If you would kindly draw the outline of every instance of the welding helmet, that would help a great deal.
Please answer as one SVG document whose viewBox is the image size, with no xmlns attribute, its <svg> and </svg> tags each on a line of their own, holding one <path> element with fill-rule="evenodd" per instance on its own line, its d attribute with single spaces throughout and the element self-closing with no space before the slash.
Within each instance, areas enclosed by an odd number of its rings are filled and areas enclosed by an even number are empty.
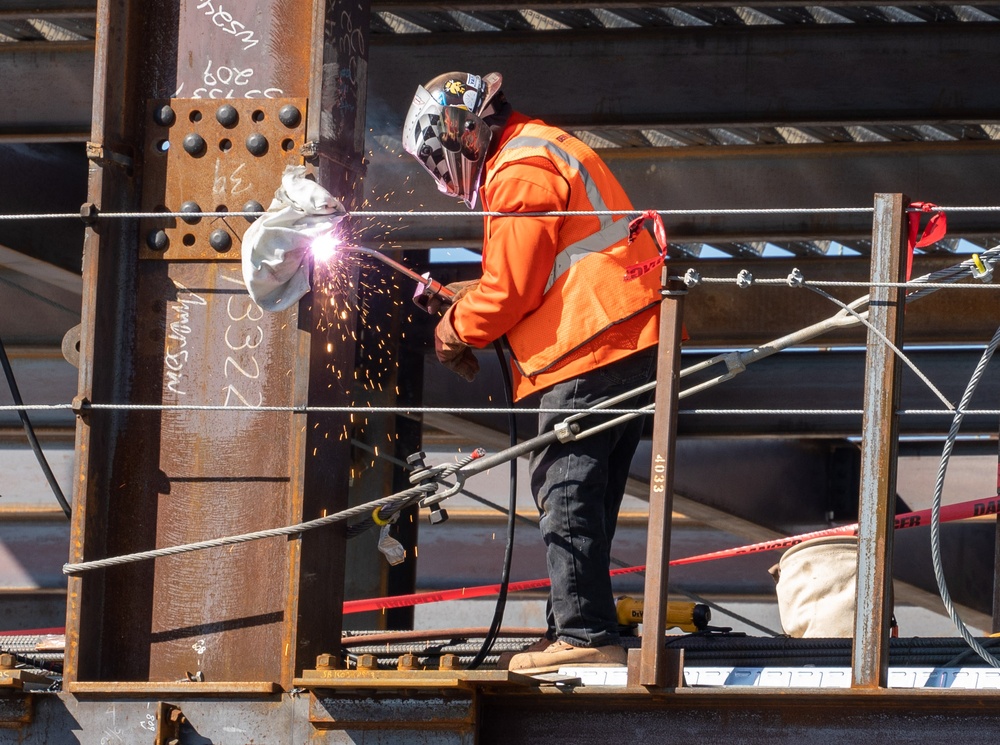
<svg viewBox="0 0 1000 745">
<path fill-rule="evenodd" d="M 489 115 L 498 99 L 502 77 L 496 72 L 482 77 L 469 73 L 451 72 L 437 77 L 417 89 L 404 123 L 402 141 L 404 150 L 416 158 L 435 180 L 441 192 L 461 199 L 471 208 L 475 207 L 482 173 L 487 157 L 492 133 L 483 118 Z"/>
</svg>

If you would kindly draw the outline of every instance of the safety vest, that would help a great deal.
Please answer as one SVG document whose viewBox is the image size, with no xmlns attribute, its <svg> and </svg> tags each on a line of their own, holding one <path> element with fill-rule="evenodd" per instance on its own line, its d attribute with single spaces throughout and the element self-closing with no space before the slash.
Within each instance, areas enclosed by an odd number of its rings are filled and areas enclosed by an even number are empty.
<svg viewBox="0 0 1000 745">
<path fill-rule="evenodd" d="M 628 241 L 629 215 L 566 216 L 560 229 L 556 254 L 541 304 L 506 333 L 514 362 L 521 374 L 528 377 L 551 370 L 597 337 L 661 301 L 659 272 L 650 272 L 637 279 L 625 281 L 626 267 L 657 256 L 657 249 L 650 235 L 643 230 L 630 245 Z M 619 183 L 596 153 L 578 139 L 558 129 L 536 121 L 529 121 L 504 145 L 490 165 L 490 173 L 523 159 L 545 157 L 570 185 L 570 199 L 566 211 L 626 211 L 634 209 Z M 489 236 L 490 221 L 497 218 L 486 218 L 486 231 Z"/>
</svg>

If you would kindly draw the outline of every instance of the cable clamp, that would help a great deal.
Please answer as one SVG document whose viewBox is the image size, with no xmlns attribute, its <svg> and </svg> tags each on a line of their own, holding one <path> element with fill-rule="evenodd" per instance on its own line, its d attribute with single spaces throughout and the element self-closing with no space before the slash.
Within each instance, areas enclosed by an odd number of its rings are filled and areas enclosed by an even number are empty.
<svg viewBox="0 0 1000 745">
<path fill-rule="evenodd" d="M 568 443 L 576 440 L 576 436 L 580 430 L 579 425 L 574 422 L 565 421 L 556 424 L 553 429 L 559 442 L 564 443 Z"/>
<path fill-rule="evenodd" d="M 736 278 L 736 283 L 739 288 L 746 289 L 752 286 L 754 279 L 752 273 L 748 270 L 744 269 L 739 272 Z"/>
<path fill-rule="evenodd" d="M 729 378 L 746 371 L 746 365 L 740 352 L 729 352 L 724 355 L 724 360 L 729 374 Z"/>
<path fill-rule="evenodd" d="M 985 263 L 979 254 L 973 254 L 972 258 L 975 265 L 975 269 L 972 274 L 974 278 L 986 283 L 991 282 L 993 277 L 993 267 L 992 262 Z"/>
<path fill-rule="evenodd" d="M 803 287 L 805 284 L 805 278 L 800 269 L 794 268 L 791 273 L 787 277 L 787 282 L 790 287 Z"/>
<path fill-rule="evenodd" d="M 701 281 L 701 276 L 699 272 L 693 268 L 689 268 L 683 276 L 682 280 L 685 286 L 689 288 L 695 288 Z"/>
<path fill-rule="evenodd" d="M 421 480 L 430 485 L 434 483 L 443 485 L 447 487 L 442 493 L 433 492 L 419 501 L 420 506 L 434 509 L 439 503 L 456 494 L 464 488 L 466 476 L 460 469 L 471 462 L 485 456 L 486 452 L 484 448 L 476 448 L 472 453 L 454 462 L 426 469 L 419 474 L 424 474 Z M 455 477 L 455 483 L 444 481 L 444 477 Z M 447 517 L 445 512 L 443 517 L 431 522 L 443 522 Z M 414 478 L 417 474 L 410 474 L 411 483 L 415 483 Z"/>
<path fill-rule="evenodd" d="M 456 482 L 449 485 L 447 489 L 439 493 L 433 493 L 420 500 L 419 505 L 426 508 L 431 508 L 448 498 L 455 495 L 464 487 L 465 478 L 459 471 L 456 476 Z"/>
</svg>

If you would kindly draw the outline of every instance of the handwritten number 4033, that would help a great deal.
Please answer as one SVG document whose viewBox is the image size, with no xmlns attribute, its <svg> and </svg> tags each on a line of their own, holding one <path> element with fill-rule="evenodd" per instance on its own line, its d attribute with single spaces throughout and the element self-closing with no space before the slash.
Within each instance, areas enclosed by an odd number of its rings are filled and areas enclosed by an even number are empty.
<svg viewBox="0 0 1000 745">
<path fill-rule="evenodd" d="M 255 38 L 253 30 L 248 28 L 242 23 L 234 19 L 232 15 L 224 10 L 220 2 L 217 8 L 214 0 L 205 0 L 195 7 L 199 10 L 205 8 L 205 15 L 211 17 L 211 21 L 218 27 L 229 33 L 242 39 L 245 51 L 259 43 L 259 39 Z"/>
</svg>

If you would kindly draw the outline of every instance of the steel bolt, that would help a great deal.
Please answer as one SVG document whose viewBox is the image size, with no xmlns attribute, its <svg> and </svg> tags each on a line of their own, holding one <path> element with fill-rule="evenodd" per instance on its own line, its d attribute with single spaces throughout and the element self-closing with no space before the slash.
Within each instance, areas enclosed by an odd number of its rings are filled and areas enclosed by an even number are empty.
<svg viewBox="0 0 1000 745">
<path fill-rule="evenodd" d="M 89 414 L 90 408 L 89 409 L 90 402 L 89 397 L 77 395 L 72 400 L 71 405 L 71 409 L 77 417 L 78 416 L 82 417 Z"/>
<path fill-rule="evenodd" d="M 252 155 L 261 156 L 267 152 L 268 148 L 268 142 L 265 136 L 259 133 L 253 133 L 247 137 L 245 143 L 248 150 Z"/>
<path fill-rule="evenodd" d="M 242 212 L 255 212 L 260 213 L 264 211 L 263 206 L 255 200 L 251 200 L 242 206 Z M 245 218 L 248 222 L 252 222 L 256 220 L 257 216 L 246 215 Z"/>
<path fill-rule="evenodd" d="M 406 671 L 418 670 L 419 668 L 417 656 L 411 653 L 407 653 L 399 656 L 397 663 L 397 670 Z"/>
<path fill-rule="evenodd" d="M 227 128 L 231 128 L 236 126 L 239 120 L 239 115 L 236 109 L 232 105 L 226 104 L 217 109 L 216 118 L 221 125 Z"/>
<path fill-rule="evenodd" d="M 196 133 L 190 133 L 183 139 L 183 147 L 186 152 L 195 157 L 202 155 L 206 150 L 206 142 L 201 136 Z"/>
<path fill-rule="evenodd" d="M 301 120 L 301 113 L 298 108 L 291 104 L 287 104 L 279 110 L 278 117 L 281 123 L 290 128 L 297 127 Z"/>
<path fill-rule="evenodd" d="M 316 668 L 333 668 L 335 665 L 335 657 L 331 654 L 319 654 L 316 659 Z"/>
<path fill-rule="evenodd" d="M 197 202 L 188 200 L 181 204 L 180 211 L 186 213 L 201 213 L 201 208 Z M 194 224 L 200 222 L 201 216 L 197 214 L 190 217 L 182 217 L 182 219 L 185 223 Z"/>
<path fill-rule="evenodd" d="M 209 237 L 209 242 L 212 248 L 219 252 L 224 252 L 229 250 L 232 245 L 232 238 L 226 230 L 222 229 L 213 230 Z"/>
<path fill-rule="evenodd" d="M 163 105 L 154 112 L 154 121 L 161 126 L 172 126 L 176 120 L 176 115 L 173 109 L 168 105 Z"/>
<path fill-rule="evenodd" d="M 95 224 L 99 214 L 99 209 L 94 203 L 88 202 L 81 205 L 80 214 L 82 221 L 87 225 L 91 225 Z"/>
<path fill-rule="evenodd" d="M 169 247 L 169 238 L 164 230 L 152 230 L 147 236 L 147 244 L 152 250 L 163 251 Z"/>
<path fill-rule="evenodd" d="M 169 718 L 171 722 L 178 724 L 182 724 L 186 722 L 186 717 L 183 713 L 181 709 L 177 708 L 172 708 L 169 714 Z"/>
<path fill-rule="evenodd" d="M 3 653 L 5 654 L 0 654 L 0 669 L 14 669 L 16 662 L 14 655 L 7 653 Z"/>
<path fill-rule="evenodd" d="M 369 654 L 361 654 L 357 661 L 357 670 L 377 670 L 377 661 L 375 655 Z"/>
<path fill-rule="evenodd" d="M 453 654 L 445 654 L 440 657 L 439 664 L 439 670 L 455 670 L 459 669 L 459 659 L 457 655 Z"/>
<path fill-rule="evenodd" d="M 440 524 L 447 521 L 449 517 L 447 511 L 438 504 L 432 504 L 430 507 L 429 520 L 430 524 Z"/>
</svg>

